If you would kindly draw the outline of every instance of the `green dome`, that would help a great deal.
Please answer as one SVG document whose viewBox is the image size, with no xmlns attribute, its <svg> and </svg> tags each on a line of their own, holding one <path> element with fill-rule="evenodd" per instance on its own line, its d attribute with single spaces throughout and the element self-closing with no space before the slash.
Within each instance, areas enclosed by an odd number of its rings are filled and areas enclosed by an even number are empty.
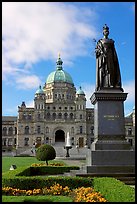
<svg viewBox="0 0 137 204">
<path fill-rule="evenodd" d="M 43 94 L 45 92 L 41 89 L 41 85 L 40 85 L 38 90 L 37 90 L 35 94 Z"/>
<path fill-rule="evenodd" d="M 73 81 L 71 77 L 66 71 L 62 70 L 57 70 L 55 71 L 50 74 L 49 75 L 47 79 L 46 84 L 54 82 L 65 82 L 73 84 Z"/>
<path fill-rule="evenodd" d="M 81 85 L 80 87 L 76 94 L 81 95 L 85 95 L 84 91 L 81 89 Z"/>
<path fill-rule="evenodd" d="M 52 83 L 55 82 L 64 82 L 72 84 L 74 84 L 72 79 L 70 75 L 71 74 L 69 74 L 65 71 L 62 69 L 62 63 L 63 63 L 60 57 L 59 57 L 56 63 L 57 63 L 56 71 L 50 73 L 48 77 L 47 76 L 46 84 Z"/>
</svg>

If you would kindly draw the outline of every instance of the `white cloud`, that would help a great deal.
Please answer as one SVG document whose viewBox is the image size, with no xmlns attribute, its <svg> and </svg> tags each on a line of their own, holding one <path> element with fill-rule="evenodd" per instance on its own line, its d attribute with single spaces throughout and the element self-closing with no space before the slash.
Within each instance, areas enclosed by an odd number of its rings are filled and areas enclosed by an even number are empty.
<svg viewBox="0 0 137 204">
<path fill-rule="evenodd" d="M 127 97 L 127 101 L 130 102 L 134 102 L 135 104 L 135 81 L 128 81 L 124 83 L 123 81 L 123 88 L 125 93 L 128 93 Z"/>
<path fill-rule="evenodd" d="M 133 81 L 128 81 L 124 83 L 123 84 L 124 93 L 128 93 L 126 101 L 124 102 L 125 108 L 124 112 L 126 113 L 126 114 L 131 112 L 135 103 L 135 82 Z M 86 96 L 87 101 L 86 102 L 86 107 L 89 108 L 93 108 L 94 106 L 95 105 L 91 104 L 90 98 L 95 91 L 95 85 L 86 83 L 82 83 L 82 89 L 84 92 Z M 79 88 L 80 87 L 77 87 L 77 91 Z"/>
<path fill-rule="evenodd" d="M 18 86 L 19 90 L 20 88 L 23 89 L 32 89 L 38 87 L 39 84 L 41 84 L 41 82 L 37 76 L 35 75 L 27 76 L 23 75 L 25 76 L 21 76 L 16 78 L 16 82 Z"/>
<path fill-rule="evenodd" d="M 34 100 L 26 102 L 25 103 L 28 109 L 28 107 L 34 108 Z"/>
<path fill-rule="evenodd" d="M 4 61 L 2 69 L 3 73 L 3 80 L 7 79 L 7 76 L 13 76 L 19 74 L 20 70 L 29 70 L 32 64 L 37 62 L 42 59 L 49 60 L 56 60 L 58 51 L 63 54 L 64 61 L 71 61 L 72 57 L 80 56 L 86 54 L 86 46 L 85 41 L 90 38 L 91 39 L 96 37 L 97 33 L 95 27 L 89 23 L 88 18 L 91 22 L 91 16 L 93 22 L 96 20 L 97 14 L 90 9 L 86 8 L 79 8 L 65 3 L 45 2 L 2 2 L 2 43 L 3 55 Z M 15 83 L 22 85 L 24 81 L 15 79 Z M 19 65 L 22 64 L 22 67 Z M 18 86 L 21 88 L 22 86 Z"/>
</svg>

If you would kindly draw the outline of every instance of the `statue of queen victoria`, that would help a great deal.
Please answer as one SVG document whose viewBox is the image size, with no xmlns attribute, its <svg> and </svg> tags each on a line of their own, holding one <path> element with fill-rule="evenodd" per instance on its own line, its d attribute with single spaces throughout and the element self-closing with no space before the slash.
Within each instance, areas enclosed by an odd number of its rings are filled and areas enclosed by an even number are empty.
<svg viewBox="0 0 137 204">
<path fill-rule="evenodd" d="M 113 40 L 108 38 L 109 32 L 109 28 L 105 23 L 105 25 L 103 28 L 103 32 L 104 38 L 99 40 L 97 43 L 95 50 L 96 56 L 96 72 L 97 70 L 96 77 L 96 90 L 99 90 L 105 88 L 117 88 L 122 90 L 121 85 L 121 78 L 119 64 L 118 59 L 115 48 Z"/>
</svg>

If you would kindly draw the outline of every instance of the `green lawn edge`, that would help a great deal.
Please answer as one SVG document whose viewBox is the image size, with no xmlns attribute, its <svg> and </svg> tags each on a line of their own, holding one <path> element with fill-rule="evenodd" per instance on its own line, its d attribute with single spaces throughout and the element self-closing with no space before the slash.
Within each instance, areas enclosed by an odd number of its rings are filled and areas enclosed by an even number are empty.
<svg viewBox="0 0 137 204">
<path fill-rule="evenodd" d="M 42 196 L 44 195 L 40 196 L 4 196 L 3 194 L 2 198 L 2 202 L 73 202 L 72 198 L 67 196 L 51 196 L 50 195 Z"/>
</svg>

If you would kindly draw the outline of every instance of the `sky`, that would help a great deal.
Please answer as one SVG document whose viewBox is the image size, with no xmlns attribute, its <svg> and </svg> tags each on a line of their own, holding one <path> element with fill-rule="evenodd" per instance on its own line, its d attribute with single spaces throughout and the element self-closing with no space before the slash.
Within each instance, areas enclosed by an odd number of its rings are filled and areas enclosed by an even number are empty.
<svg viewBox="0 0 137 204">
<path fill-rule="evenodd" d="M 97 41 L 103 37 L 102 31 L 104 24 L 107 24 L 110 32 L 109 37 L 115 41 L 115 47 L 118 57 L 123 88 L 125 93 L 128 93 L 126 101 L 124 103 L 124 115 L 130 114 L 135 106 L 135 2 L 2 2 L 2 116 L 18 116 L 18 108 L 24 100 L 27 107 L 33 107 L 34 97 L 36 91 L 40 85 L 43 87 L 49 74 L 56 70 L 56 62 L 59 52 L 63 63 L 63 69 L 70 74 L 73 80 L 73 81 L 77 91 L 81 85 L 87 100 L 86 105 L 88 109 L 94 107 L 89 100 L 95 90 L 96 78 L 96 63 L 95 52 L 94 52 L 96 44 L 93 39 Z"/>
</svg>

